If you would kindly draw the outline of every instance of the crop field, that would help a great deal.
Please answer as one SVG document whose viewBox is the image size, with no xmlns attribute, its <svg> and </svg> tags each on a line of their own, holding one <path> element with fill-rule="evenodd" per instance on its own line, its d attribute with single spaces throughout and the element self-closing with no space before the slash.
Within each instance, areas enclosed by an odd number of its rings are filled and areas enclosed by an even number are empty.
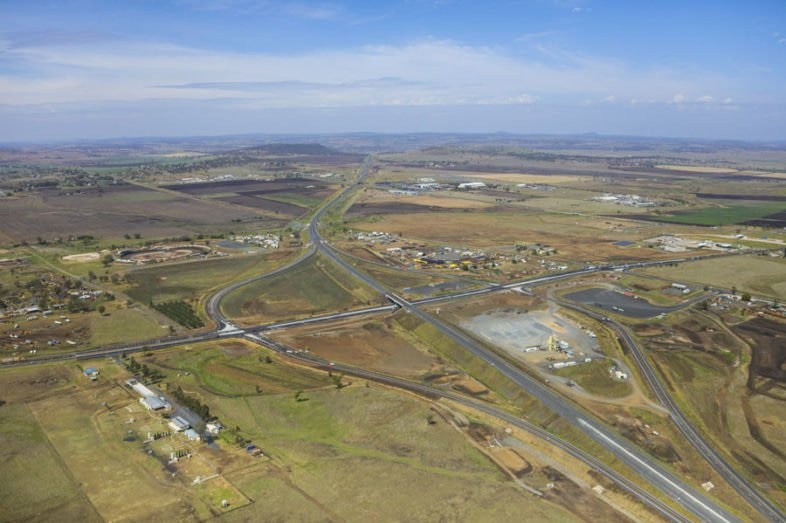
<svg viewBox="0 0 786 523">
<path fill-rule="evenodd" d="M 333 193 L 336 188 L 308 178 L 281 178 L 273 180 L 230 180 L 211 182 L 186 183 L 162 186 L 167 189 L 217 201 L 254 208 L 278 216 L 290 219 L 301 216 L 318 205 Z"/>
<path fill-rule="evenodd" d="M 639 216 L 638 219 L 670 223 L 706 226 L 716 226 L 749 223 L 783 211 L 785 207 L 783 203 L 764 203 L 760 202 L 755 205 L 733 205 L 721 207 L 709 207 L 672 214 L 651 214 L 644 216 Z"/>
<path fill-rule="evenodd" d="M 237 256 L 208 260 L 155 266 L 132 270 L 126 273 L 126 279 L 131 284 L 123 291 L 133 299 L 146 304 L 152 301 L 166 301 L 174 299 L 197 299 L 209 290 L 245 276 L 266 271 L 292 253 L 286 250 L 277 250 L 272 252 L 253 256 Z"/>
<path fill-rule="evenodd" d="M 1 234 L 0 241 L 7 242 L 35 241 L 38 236 L 49 240 L 59 237 L 90 235 L 100 238 L 122 238 L 124 234 L 139 234 L 145 238 L 172 237 L 197 233 L 244 229 L 252 222 L 255 228 L 275 228 L 284 222 L 271 217 L 264 217 L 249 209 L 224 205 L 166 193 L 130 184 L 121 185 L 86 189 L 84 193 L 65 193 L 58 189 L 48 189 L 4 199 L 0 211 Z"/>
<path fill-rule="evenodd" d="M 681 171 L 698 173 L 717 174 L 725 174 L 737 172 L 737 169 L 706 166 L 680 165 L 661 164 L 655 166 L 655 168 L 667 170 Z"/>
<path fill-rule="evenodd" d="M 772 258 L 771 257 L 753 256 L 737 256 L 695 261 L 675 267 L 666 267 L 648 268 L 644 272 L 675 281 L 690 282 L 728 289 L 736 287 L 738 291 L 764 295 L 786 300 L 786 262 L 781 258 Z"/>
<path fill-rule="evenodd" d="M 435 212 L 459 212 L 492 208 L 495 204 L 494 199 L 482 196 L 472 195 L 463 195 L 459 193 L 432 193 L 415 196 L 398 196 L 374 191 L 370 191 L 357 200 L 346 212 L 347 217 L 361 217 L 377 215 Z"/>
<path fill-rule="evenodd" d="M 381 303 L 382 298 L 349 278 L 345 277 L 341 271 L 334 270 L 331 263 L 320 258 L 302 264 L 295 269 L 286 273 L 252 283 L 228 295 L 222 306 L 226 315 L 244 325 L 264 323 L 277 320 L 308 316 L 322 312 L 345 310 L 375 303 Z"/>
</svg>

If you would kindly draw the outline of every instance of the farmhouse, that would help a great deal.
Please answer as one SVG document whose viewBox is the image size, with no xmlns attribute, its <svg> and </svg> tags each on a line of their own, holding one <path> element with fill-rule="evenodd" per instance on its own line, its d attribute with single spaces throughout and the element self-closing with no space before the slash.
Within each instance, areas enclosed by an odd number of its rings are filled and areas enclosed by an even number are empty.
<svg viewBox="0 0 786 523">
<path fill-rule="evenodd" d="M 193 429 L 189 428 L 184 431 L 184 434 L 189 440 L 194 441 L 200 441 L 201 439 L 200 435 Z"/>
<path fill-rule="evenodd" d="M 96 368 L 92 367 L 88 367 L 83 370 L 83 372 L 84 376 L 89 377 L 93 382 L 97 379 L 99 372 Z"/>
</svg>

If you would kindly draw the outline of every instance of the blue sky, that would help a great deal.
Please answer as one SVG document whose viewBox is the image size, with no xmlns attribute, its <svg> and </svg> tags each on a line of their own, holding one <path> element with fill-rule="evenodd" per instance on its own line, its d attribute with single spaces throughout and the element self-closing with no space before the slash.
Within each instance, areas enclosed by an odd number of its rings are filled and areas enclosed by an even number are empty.
<svg viewBox="0 0 786 523">
<path fill-rule="evenodd" d="M 767 140 L 786 138 L 786 1 L 667 1 L 530 0 L 506 1 L 416 0 L 367 1 L 163 0 L 0 0 L 0 141 L 57 140 L 127 136 L 210 135 L 261 132 L 267 133 L 368 131 L 383 132 L 427 131 L 626 134 Z"/>
</svg>

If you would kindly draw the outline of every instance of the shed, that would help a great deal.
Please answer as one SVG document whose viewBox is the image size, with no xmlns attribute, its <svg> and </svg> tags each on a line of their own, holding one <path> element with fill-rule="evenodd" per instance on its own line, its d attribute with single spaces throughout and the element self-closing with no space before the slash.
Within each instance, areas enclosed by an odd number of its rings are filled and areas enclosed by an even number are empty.
<svg viewBox="0 0 786 523">
<path fill-rule="evenodd" d="M 168 409 L 170 406 L 167 402 L 156 396 L 151 396 L 144 397 L 139 400 L 142 405 L 149 410 L 153 410 L 155 411 L 164 409 Z"/>
<path fill-rule="evenodd" d="M 185 419 L 179 416 L 175 416 L 177 417 L 172 418 L 168 424 L 170 428 L 177 432 L 181 432 L 185 430 L 190 428 L 190 423 Z"/>
<path fill-rule="evenodd" d="M 200 441 L 201 439 L 200 435 L 193 429 L 189 428 L 184 431 L 185 436 L 190 440 L 193 441 Z"/>
</svg>

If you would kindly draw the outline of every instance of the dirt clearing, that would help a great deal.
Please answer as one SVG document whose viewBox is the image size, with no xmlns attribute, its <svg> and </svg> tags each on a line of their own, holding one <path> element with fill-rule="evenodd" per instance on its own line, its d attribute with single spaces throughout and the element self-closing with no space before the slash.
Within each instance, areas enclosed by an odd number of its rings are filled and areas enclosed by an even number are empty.
<svg viewBox="0 0 786 523">
<path fill-rule="evenodd" d="M 275 339 L 297 348 L 307 348 L 312 352 L 331 361 L 338 361 L 379 371 L 408 376 L 421 375 L 437 364 L 437 359 L 432 355 L 417 347 L 394 329 L 387 320 L 352 319 L 333 325 L 328 329 L 321 325 L 289 330 L 278 333 L 274 331 L 272 335 Z"/>
</svg>

